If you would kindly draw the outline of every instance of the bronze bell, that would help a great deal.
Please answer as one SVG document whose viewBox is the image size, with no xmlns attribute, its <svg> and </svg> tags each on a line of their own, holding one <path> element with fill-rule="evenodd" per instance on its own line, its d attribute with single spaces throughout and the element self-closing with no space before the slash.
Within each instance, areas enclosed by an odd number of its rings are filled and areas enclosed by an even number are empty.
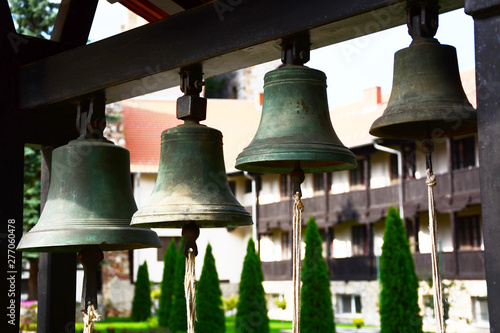
<svg viewBox="0 0 500 333">
<path fill-rule="evenodd" d="M 222 148 L 222 135 L 220 131 L 199 124 L 195 122 L 187 121 L 186 123 L 162 132 L 160 165 L 156 183 L 148 202 L 135 213 L 132 219 L 132 225 L 136 226 L 178 228 L 183 227 L 187 221 L 196 221 L 198 227 L 234 227 L 252 224 L 251 216 L 239 203 L 232 193 L 227 180 L 224 164 Z"/>
<path fill-rule="evenodd" d="M 51 182 L 46 205 L 37 224 L 26 234 L 22 237 L 18 247 L 19 251 L 50 252 L 77 252 L 86 246 L 96 245 L 103 251 L 125 250 L 152 247 L 161 247 L 161 242 L 154 231 L 130 226 L 131 215 L 137 210 L 132 191 L 129 167 L 129 152 L 105 139 L 77 139 L 53 151 Z"/>
<path fill-rule="evenodd" d="M 387 107 L 382 115 L 371 125 L 370 134 L 380 137 L 398 139 L 422 139 L 465 134 L 476 131 L 477 124 L 476 117 L 476 112 L 468 100 L 461 83 L 458 67 L 456 51 L 454 47 L 441 44 L 433 37 L 437 30 L 438 7 L 431 4 L 427 3 L 408 8 L 408 25 L 410 34 L 413 38 L 413 42 L 409 47 L 396 52 L 394 62 L 394 75 L 392 91 Z"/>
<path fill-rule="evenodd" d="M 206 118 L 206 99 L 198 96 L 201 91 L 202 81 L 202 73 L 200 69 L 191 71 L 181 71 L 181 89 L 186 94 L 177 100 L 177 118 L 183 119 L 185 123 L 164 131 L 161 137 L 161 151 L 160 162 L 157 180 L 151 195 L 146 204 L 133 215 L 131 225 L 143 227 L 180 228 L 191 222 L 196 222 L 197 227 L 233 227 L 251 225 L 252 221 L 250 214 L 240 204 L 232 193 L 228 183 L 224 163 L 222 145 L 222 132 L 198 123 Z"/>
<path fill-rule="evenodd" d="M 264 80 L 264 96 L 261 120 L 258 130 L 252 142 L 237 156 L 236 167 L 242 170 L 261 173 L 288 174 L 295 168 L 296 162 L 300 160 L 300 166 L 305 173 L 327 172 L 352 169 L 357 166 L 356 158 L 352 152 L 344 146 L 337 136 L 332 126 L 327 102 L 326 85 L 326 77 L 323 72 L 300 65 L 287 64 L 266 74 Z"/>
</svg>

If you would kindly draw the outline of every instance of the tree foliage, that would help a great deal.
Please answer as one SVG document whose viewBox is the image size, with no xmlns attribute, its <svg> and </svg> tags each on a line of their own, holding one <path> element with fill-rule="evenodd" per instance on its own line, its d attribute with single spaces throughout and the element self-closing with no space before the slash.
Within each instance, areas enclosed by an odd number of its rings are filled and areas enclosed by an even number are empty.
<svg viewBox="0 0 500 333">
<path fill-rule="evenodd" d="M 57 11 L 59 4 L 52 1 L 44 0 L 9 0 L 11 12 L 17 26 L 17 32 L 27 35 L 44 38 L 48 38 L 52 31 L 57 14 Z"/>
<path fill-rule="evenodd" d="M 40 193 L 41 189 L 40 185 L 41 165 L 41 157 L 40 150 L 28 147 L 25 147 L 24 152 L 24 193 L 23 216 L 23 229 L 27 231 L 31 229 L 38 221 L 40 214 Z"/>
<path fill-rule="evenodd" d="M 243 267 L 239 289 L 239 299 L 237 307 L 236 322 L 236 333 L 269 333 L 269 320 L 267 312 L 265 293 L 262 285 L 263 277 L 262 270 L 260 266 L 260 260 L 255 250 L 255 242 L 250 238 L 247 248 L 247 253 L 244 260 Z"/>
<path fill-rule="evenodd" d="M 174 284 L 174 275 L 176 263 L 177 251 L 177 247 L 175 241 L 172 239 L 169 244 L 164 256 L 164 267 L 162 280 L 161 285 L 161 292 L 159 302 L 159 306 L 158 315 L 159 325 L 164 327 L 168 327 L 168 322 L 172 304 Z"/>
<path fill-rule="evenodd" d="M 401 332 L 412 333 L 422 333 L 422 320 L 418 303 L 418 279 L 415 271 L 413 259 L 410 250 L 403 222 L 395 208 L 390 207 L 387 216 L 382 249 L 382 254 L 380 260 L 380 278 L 381 282 L 380 307 L 381 333 L 397 333 Z"/>
<path fill-rule="evenodd" d="M 318 333 L 316 332 L 328 333 L 335 332 L 334 316 L 331 296 L 329 274 L 326 262 L 322 255 L 322 239 L 315 221 L 312 216 L 308 222 L 305 237 L 305 242 L 306 246 L 301 278 L 302 282 L 301 297 L 301 333 Z"/>
<path fill-rule="evenodd" d="M 150 283 L 148 271 L 147 262 L 145 262 L 139 266 L 136 283 L 135 285 L 134 296 L 132 306 L 132 312 L 131 316 L 132 320 L 137 321 L 144 321 L 151 317 L 151 308 L 152 304 Z"/>
<path fill-rule="evenodd" d="M 215 260 L 212 254 L 212 248 L 209 243 L 207 247 L 200 279 L 197 284 L 197 296 L 196 301 L 197 321 L 195 327 L 197 333 L 225 333 L 225 318 L 224 311 L 222 307 L 222 293 L 220 289 L 220 284 L 218 275 L 215 264 Z"/>
<path fill-rule="evenodd" d="M 187 332 L 187 315 L 184 283 L 185 273 L 185 263 L 186 259 L 183 254 L 184 243 L 185 245 L 184 239 L 182 239 L 178 253 L 177 252 L 174 276 L 173 297 L 171 309 L 168 324 L 169 329 L 172 333 L 181 332 Z"/>
</svg>

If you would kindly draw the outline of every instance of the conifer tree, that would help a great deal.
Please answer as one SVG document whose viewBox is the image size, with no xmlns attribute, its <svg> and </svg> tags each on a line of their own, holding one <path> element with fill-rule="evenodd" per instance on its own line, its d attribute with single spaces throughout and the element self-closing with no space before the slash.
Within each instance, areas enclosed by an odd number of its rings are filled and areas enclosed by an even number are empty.
<svg viewBox="0 0 500 333">
<path fill-rule="evenodd" d="M 177 252 L 174 276 L 173 297 L 170 314 L 168 322 L 169 331 L 173 333 L 182 332 L 187 332 L 187 315 L 184 283 L 185 271 L 185 263 L 186 259 L 183 253 L 184 243 L 185 245 L 184 239 L 182 239 L 178 253 Z"/>
<path fill-rule="evenodd" d="M 380 260 L 380 277 L 381 283 L 380 306 L 381 333 L 397 333 L 401 332 L 412 333 L 422 333 L 422 320 L 418 303 L 418 279 L 415 271 L 414 264 L 402 220 L 395 208 L 390 207 L 387 216 L 382 249 L 382 254 Z"/>
<path fill-rule="evenodd" d="M 250 238 L 247 248 L 247 253 L 244 260 L 243 267 L 239 289 L 239 299 L 237 307 L 236 322 L 235 327 L 237 333 L 269 333 L 269 320 L 267 312 L 265 294 L 262 284 L 263 274 L 260 266 L 260 260 L 255 250 L 255 242 Z"/>
<path fill-rule="evenodd" d="M 174 283 L 174 275 L 176 263 L 177 249 L 175 241 L 172 239 L 169 244 L 164 256 L 164 267 L 162 280 L 161 285 L 161 292 L 159 302 L 158 317 L 159 325 L 164 327 L 168 327 L 168 322 L 171 309 L 173 295 Z"/>
<path fill-rule="evenodd" d="M 139 266 L 136 283 L 135 285 L 134 296 L 132 306 L 132 312 L 131 316 L 132 320 L 137 321 L 144 321 L 151 317 L 151 308 L 152 304 L 151 295 L 150 283 L 148 271 L 147 262 L 145 262 Z"/>
<path fill-rule="evenodd" d="M 301 296 L 301 320 L 300 327 L 302 333 L 331 333 L 335 332 L 335 326 L 330 287 L 330 282 L 328 270 L 325 260 L 322 255 L 322 239 L 315 221 L 312 216 L 308 222 L 305 237 L 305 254 L 302 271 L 301 279 L 302 283 Z"/>
<path fill-rule="evenodd" d="M 196 333 L 225 333 L 225 318 L 222 306 L 222 294 L 220 288 L 220 284 L 215 264 L 215 260 L 212 254 L 212 248 L 209 243 L 207 247 L 200 279 L 197 284 L 196 288 L 197 298 L 196 296 L 197 319 L 195 326 Z"/>
</svg>

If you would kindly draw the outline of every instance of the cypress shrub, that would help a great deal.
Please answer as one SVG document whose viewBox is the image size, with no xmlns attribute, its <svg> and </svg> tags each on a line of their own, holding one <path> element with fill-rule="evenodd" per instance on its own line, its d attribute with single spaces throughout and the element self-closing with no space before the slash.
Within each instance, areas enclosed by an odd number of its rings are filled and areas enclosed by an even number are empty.
<svg viewBox="0 0 500 333">
<path fill-rule="evenodd" d="M 172 239 L 169 244 L 164 256 L 164 264 L 163 275 L 161 285 L 161 292 L 159 302 L 158 317 L 159 325 L 163 327 L 168 327 L 168 321 L 171 309 L 173 295 L 174 283 L 174 274 L 176 261 L 177 251 L 176 242 Z"/>
<path fill-rule="evenodd" d="M 390 207 L 387 216 L 382 249 L 382 254 L 380 260 L 380 281 L 381 285 L 380 302 L 381 333 L 397 333 L 401 332 L 412 333 L 422 333 L 422 320 L 418 303 L 418 279 L 415 271 L 413 259 L 409 246 L 403 222 L 395 208 Z"/>
<path fill-rule="evenodd" d="M 260 266 L 260 260 L 255 250 L 254 240 L 250 239 L 247 248 L 247 253 L 244 260 L 239 290 L 239 300 L 237 305 L 236 324 L 235 322 L 236 333 L 269 333 L 269 320 L 267 312 L 265 294 L 262 284 L 263 274 Z"/>
<path fill-rule="evenodd" d="M 322 255 L 322 239 L 315 221 L 312 216 L 308 222 L 305 237 L 305 243 L 306 245 L 301 278 L 302 283 L 301 294 L 301 324 L 300 322 L 301 333 L 331 333 L 335 332 L 334 316 L 331 296 L 329 274 L 326 262 Z"/>
<path fill-rule="evenodd" d="M 176 261 L 174 275 L 173 297 L 168 324 L 169 329 L 172 333 L 181 332 L 187 332 L 187 315 L 184 283 L 185 271 L 185 263 L 186 259 L 183 254 L 184 243 L 184 239 L 182 239 L 179 250 L 176 257 Z"/>
<path fill-rule="evenodd" d="M 195 328 L 197 333 L 225 333 L 225 317 L 222 305 L 222 294 L 220 288 L 220 284 L 215 264 L 215 260 L 212 254 L 212 247 L 208 243 L 203 266 L 200 278 L 196 286 L 197 300 L 196 298 L 197 320 L 195 323 Z"/>
<path fill-rule="evenodd" d="M 148 271 L 147 262 L 145 262 L 139 266 L 134 292 L 134 296 L 132 306 L 132 312 L 131 316 L 132 320 L 137 321 L 144 321 L 151 317 L 151 308 L 152 304 L 151 295 L 150 283 Z"/>
</svg>

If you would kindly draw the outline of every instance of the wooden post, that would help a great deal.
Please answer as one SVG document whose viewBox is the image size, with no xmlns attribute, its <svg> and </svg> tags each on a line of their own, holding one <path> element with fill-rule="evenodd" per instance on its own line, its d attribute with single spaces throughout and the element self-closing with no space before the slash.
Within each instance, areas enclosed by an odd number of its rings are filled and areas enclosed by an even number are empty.
<svg viewBox="0 0 500 333">
<path fill-rule="evenodd" d="M 500 206 L 497 201 L 500 196 L 500 142 L 499 138 L 500 128 L 500 68 L 498 62 L 500 51 L 500 42 L 498 38 L 498 33 L 494 33 L 500 25 L 500 5 L 497 1 L 475 0 L 465 0 L 465 12 L 474 17 L 477 104 L 478 132 L 481 197 L 484 241 L 484 247 L 485 269 L 487 286 L 490 329 L 492 333 L 500 332 L 500 280 L 500 243 L 497 238 L 500 233 L 500 225 L 497 220 L 500 215 Z"/>
</svg>

